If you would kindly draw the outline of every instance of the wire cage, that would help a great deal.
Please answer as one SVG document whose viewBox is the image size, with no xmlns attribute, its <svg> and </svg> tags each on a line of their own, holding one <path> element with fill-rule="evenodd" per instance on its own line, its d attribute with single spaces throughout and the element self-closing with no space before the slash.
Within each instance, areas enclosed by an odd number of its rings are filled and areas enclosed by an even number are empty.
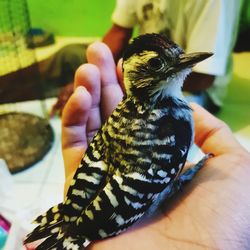
<svg viewBox="0 0 250 250">
<path fill-rule="evenodd" d="M 6 161 L 11 173 L 18 172 L 31 166 L 45 155 L 51 147 L 53 139 L 53 133 L 46 116 L 43 91 L 43 87 L 36 58 L 35 52 L 32 48 L 32 37 L 28 6 L 26 0 L 0 0 L 0 95 L 0 157 Z M 34 110 L 34 105 L 28 105 L 27 100 L 37 100 L 34 104 L 40 106 Z M 21 108 L 26 106 L 26 112 Z M 36 113 L 39 108 L 39 114 Z"/>
</svg>

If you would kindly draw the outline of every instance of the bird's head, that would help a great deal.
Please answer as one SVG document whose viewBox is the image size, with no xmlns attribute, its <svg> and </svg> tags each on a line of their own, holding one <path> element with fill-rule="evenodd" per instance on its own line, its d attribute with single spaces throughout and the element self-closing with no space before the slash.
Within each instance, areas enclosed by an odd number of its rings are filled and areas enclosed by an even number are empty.
<svg viewBox="0 0 250 250">
<path fill-rule="evenodd" d="M 133 95 L 141 99 L 148 99 L 156 100 L 168 96 L 181 97 L 181 88 L 186 77 L 191 71 L 192 66 L 201 61 L 211 56 L 213 53 L 202 52 L 187 54 L 176 44 L 164 36 L 157 34 L 145 34 L 134 39 L 128 46 L 124 53 L 123 60 L 123 66 L 124 78 L 127 95 Z"/>
</svg>

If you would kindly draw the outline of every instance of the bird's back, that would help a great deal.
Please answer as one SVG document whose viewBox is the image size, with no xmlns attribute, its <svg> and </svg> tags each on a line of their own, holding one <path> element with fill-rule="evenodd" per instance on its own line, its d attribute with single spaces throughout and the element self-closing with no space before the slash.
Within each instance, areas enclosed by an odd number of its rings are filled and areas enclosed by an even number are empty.
<svg viewBox="0 0 250 250">
<path fill-rule="evenodd" d="M 190 109 L 186 104 L 180 101 L 178 103 L 173 100 L 164 100 L 152 109 L 136 103 L 134 99 L 124 98 L 104 125 L 95 137 L 82 161 L 83 167 L 78 169 L 75 178 L 71 193 L 68 197 L 70 208 L 76 200 L 74 195 L 76 186 L 87 187 L 94 192 L 88 195 L 91 196 L 84 208 L 78 212 L 76 223 L 79 234 L 85 235 L 90 240 L 111 236 L 119 233 L 131 225 L 142 216 L 163 189 L 174 180 L 184 165 L 191 142 L 192 138 L 192 129 Z M 106 169 L 102 173 L 101 181 L 97 181 L 90 177 L 94 173 L 88 173 L 89 177 L 85 175 L 85 180 L 78 180 L 84 168 L 88 168 L 91 166 L 101 166 Z M 94 168 L 95 177 L 98 177 L 97 172 L 98 168 Z M 72 218 L 72 207 L 70 213 L 68 217 Z M 83 204 L 82 198 L 80 203 Z"/>
</svg>

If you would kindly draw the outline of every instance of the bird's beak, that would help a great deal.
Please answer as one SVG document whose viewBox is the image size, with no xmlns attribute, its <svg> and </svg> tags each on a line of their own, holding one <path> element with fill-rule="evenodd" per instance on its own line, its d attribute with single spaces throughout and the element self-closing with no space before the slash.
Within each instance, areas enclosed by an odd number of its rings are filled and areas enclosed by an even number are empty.
<svg viewBox="0 0 250 250">
<path fill-rule="evenodd" d="M 178 71 L 185 68 L 191 67 L 200 62 L 208 58 L 213 55 L 213 53 L 207 52 L 198 52 L 196 53 L 182 54 L 179 56 L 179 60 L 177 64 L 174 66 L 176 70 L 177 71 Z"/>
</svg>

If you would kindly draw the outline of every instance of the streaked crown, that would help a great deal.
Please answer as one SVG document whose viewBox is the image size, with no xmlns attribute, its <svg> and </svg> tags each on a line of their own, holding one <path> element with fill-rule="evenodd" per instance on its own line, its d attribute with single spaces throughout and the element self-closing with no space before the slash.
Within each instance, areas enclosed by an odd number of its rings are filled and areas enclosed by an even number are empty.
<svg viewBox="0 0 250 250">
<path fill-rule="evenodd" d="M 129 46 L 128 46 L 123 55 L 123 60 L 125 61 L 130 57 L 135 54 L 139 54 L 143 52 L 144 51 L 154 51 L 161 55 L 166 53 L 166 51 L 169 52 L 169 56 L 172 57 L 178 57 L 179 55 L 180 54 L 185 52 L 175 43 L 166 37 L 166 36 L 153 33 L 152 34 L 148 34 L 142 35 L 134 39 Z"/>
</svg>

